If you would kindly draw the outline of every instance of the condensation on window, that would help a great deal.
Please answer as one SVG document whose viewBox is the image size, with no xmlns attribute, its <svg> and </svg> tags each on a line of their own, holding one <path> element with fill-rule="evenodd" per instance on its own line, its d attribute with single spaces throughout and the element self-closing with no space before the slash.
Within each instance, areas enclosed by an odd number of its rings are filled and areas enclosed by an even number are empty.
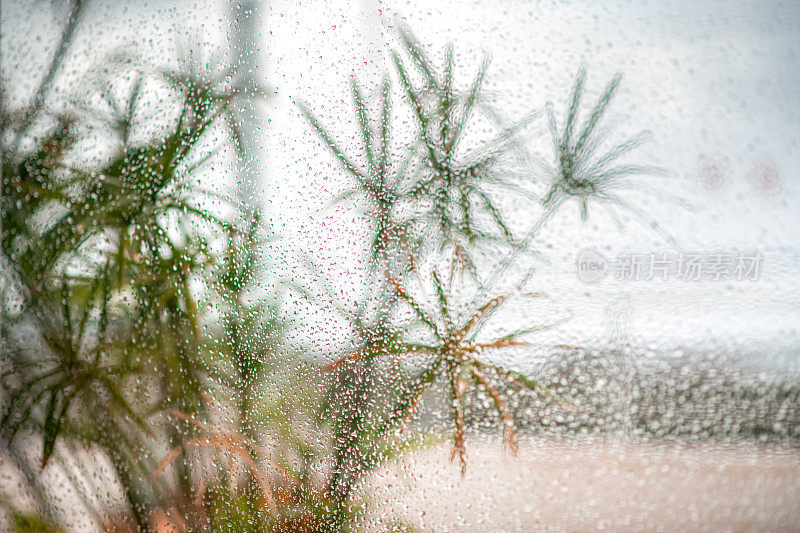
<svg viewBox="0 0 800 533">
<path fill-rule="evenodd" d="M 524 531 L 567 530 L 791 531 L 800 523 L 800 250 L 800 156 L 800 7 L 779 0 L 631 3 L 610 0 L 553 2 L 196 0 L 6 0 L 0 17 L 0 530 L 152 532 Z"/>
</svg>

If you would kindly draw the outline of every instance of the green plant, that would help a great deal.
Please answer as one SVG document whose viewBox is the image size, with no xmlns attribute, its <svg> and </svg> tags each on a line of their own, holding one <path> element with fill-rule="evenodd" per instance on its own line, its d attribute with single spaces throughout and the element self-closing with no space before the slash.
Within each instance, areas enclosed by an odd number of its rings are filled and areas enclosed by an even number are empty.
<svg viewBox="0 0 800 533">
<path fill-rule="evenodd" d="M 520 189 L 512 180 L 516 163 L 527 161 L 521 131 L 540 114 L 533 112 L 465 154 L 458 149 L 461 139 L 470 132 L 470 119 L 477 108 L 488 66 L 485 60 L 466 92 L 455 90 L 453 48 L 447 47 L 442 73 L 438 73 L 408 29 L 400 28 L 401 51 L 410 58 L 420 81 L 414 81 L 399 52 L 393 53 L 393 64 L 401 92 L 414 120 L 414 136 L 403 143 L 397 162 L 391 159 L 391 85 L 386 77 L 380 89 L 381 109 L 378 129 L 372 127 L 362 91 L 353 79 L 351 86 L 366 165 L 361 166 L 343 150 L 306 105 L 300 104 L 301 111 L 323 143 L 355 183 L 335 200 L 358 196 L 367 200 L 373 237 L 370 256 L 371 276 L 355 315 L 349 315 L 355 334 L 354 349 L 326 367 L 336 374 L 331 403 L 347 406 L 332 417 L 335 457 L 330 486 L 339 508 L 345 508 L 356 484 L 386 459 L 426 395 L 433 394 L 433 383 L 443 383 L 453 434 L 453 455 L 466 470 L 465 398 L 469 385 L 490 398 L 510 450 L 516 450 L 514 417 L 506 399 L 524 391 L 533 391 L 546 401 L 563 401 L 545 385 L 492 362 L 492 351 L 528 345 L 529 335 L 561 323 L 557 320 L 486 338 L 480 334 L 491 317 L 510 300 L 538 295 L 523 292 L 524 278 L 514 293 L 491 295 L 492 286 L 523 250 L 528 251 L 532 238 L 570 196 L 579 197 L 585 215 L 589 201 L 620 203 L 613 191 L 624 185 L 623 178 L 653 171 L 645 166 L 609 166 L 644 140 L 642 135 L 615 147 L 595 160 L 594 154 L 605 138 L 595 132 L 621 79 L 614 78 L 592 110 L 585 126 L 574 134 L 585 76 L 580 70 L 562 134 L 557 133 L 552 109 L 549 114 L 557 162 L 549 174 L 550 188 L 542 201 L 532 200 L 542 213 L 524 238 L 518 239 L 504 221 L 503 209 L 490 198 L 489 188 L 501 187 L 528 200 L 538 197 L 534 192 Z M 505 253 L 504 260 L 484 278 L 474 260 L 476 247 L 488 246 Z M 471 302 L 462 299 L 478 283 Z M 334 527 L 342 527 L 345 519 L 334 516 Z M 413 283 L 418 291 L 407 289 Z"/>
<path fill-rule="evenodd" d="M 228 274 L 228 284 L 197 288 L 209 274 L 225 267 L 225 259 L 236 253 L 232 241 L 249 232 L 228 214 L 236 207 L 222 195 L 202 189 L 200 176 L 223 148 L 236 146 L 239 130 L 231 110 L 237 99 L 259 96 L 231 84 L 229 72 L 157 69 L 125 57 L 113 58 L 95 73 L 75 101 L 54 112 L 46 104 L 51 83 L 81 19 L 81 3 L 77 2 L 60 46 L 30 108 L 9 110 L 7 98 L 2 100 L 2 139 L 11 139 L 2 152 L 2 402 L 2 437 L 14 445 L 18 433 L 35 434 L 41 441 L 41 468 L 54 459 L 66 470 L 82 448 L 97 447 L 110 458 L 140 529 L 149 530 L 151 512 L 163 501 L 178 494 L 177 505 L 184 505 L 190 493 L 191 460 L 182 452 L 174 484 L 146 482 L 153 467 L 148 451 L 164 442 L 176 448 L 194 429 L 182 433 L 173 425 L 159 425 L 157 416 L 174 409 L 186 412 L 203 411 L 201 391 L 208 384 L 212 362 L 204 350 L 203 323 L 207 316 L 199 307 L 199 298 L 227 297 L 240 286 Z M 17 454 L 17 464 L 35 484 L 24 453 Z M 207 206 L 221 201 L 229 207 L 215 211 Z M 76 492 L 86 492 L 77 480 Z M 240 271 L 237 280 L 246 282 Z"/>
<path fill-rule="evenodd" d="M 645 183 L 631 179 L 637 176 L 660 176 L 665 174 L 665 170 L 654 166 L 623 163 L 619 161 L 649 139 L 649 132 L 641 132 L 601 152 L 601 148 L 610 133 L 601 124 L 619 88 L 622 78 L 621 74 L 615 75 L 602 92 L 598 100 L 592 107 L 583 125 L 579 125 L 579 117 L 586 79 L 586 69 L 581 67 L 578 72 L 563 122 L 563 127 L 559 129 L 553 106 L 548 106 L 547 113 L 549 127 L 554 149 L 555 164 L 544 163 L 550 186 L 543 198 L 543 205 L 551 206 L 568 199 L 578 200 L 582 220 L 587 221 L 590 201 L 605 208 L 621 230 L 622 224 L 615 208 L 628 210 L 647 222 L 668 238 L 670 238 L 650 216 L 621 195 L 627 191 L 638 190 L 654 193 L 663 198 L 666 193 Z"/>
<path fill-rule="evenodd" d="M 97 523 L 150 531 L 167 524 L 185 530 L 310 531 L 358 530 L 368 500 L 358 495 L 359 484 L 381 465 L 413 448 L 444 439 L 435 431 L 414 432 L 412 421 L 425 402 L 445 398 L 446 433 L 463 472 L 466 466 L 469 399 L 479 393 L 489 399 L 482 413 L 499 421 L 504 443 L 516 451 L 514 399 L 529 392 L 548 403 L 565 403 L 549 385 L 499 364 L 494 353 L 531 344 L 535 333 L 561 323 L 555 316 L 499 333 L 491 328 L 513 303 L 541 296 L 525 289 L 526 278 L 502 293 L 492 286 L 524 252 L 536 255 L 531 239 L 569 198 L 578 198 L 585 219 L 590 201 L 622 206 L 630 177 L 652 169 L 617 163 L 645 139 L 639 135 L 597 156 L 605 138 L 598 128 L 620 81 L 615 77 L 579 129 L 578 116 L 585 75 L 580 70 L 562 132 L 549 112 L 556 156 L 541 202 L 534 170 L 527 168 L 526 129 L 542 114 L 534 111 L 511 123 L 489 105 L 483 91 L 489 64 L 484 60 L 465 89 L 458 88 L 453 47 L 446 48 L 442 69 L 437 68 L 407 28 L 400 28 L 400 49 L 392 55 L 394 83 L 388 72 L 379 86 L 377 114 L 368 109 L 371 99 L 353 78 L 351 89 L 361 144 L 357 154 L 348 154 L 305 104 L 300 111 L 353 184 L 333 201 L 358 200 L 365 204 L 370 235 L 366 283 L 355 306 L 340 302 L 327 287 L 285 284 L 312 302 L 340 312 L 350 328 L 350 342 L 319 365 L 314 351 L 286 341 L 295 328 L 305 328 L 304 316 L 287 317 L 282 291 L 264 295 L 258 281 L 271 266 L 261 259 L 270 236 L 262 215 L 202 185 L 224 154 L 242 146 L 234 109 L 238 101 L 266 95 L 233 82 L 234 72 L 206 67 L 156 68 L 119 56 L 94 69 L 86 92 L 51 109 L 48 98 L 52 82 L 81 19 L 81 2 L 74 2 L 73 16 L 45 78 L 28 107 L 14 110 L 2 99 L 2 308 L 1 427 L 15 465 L 35 492 L 39 510 L 15 515 L 22 527 L 45 529 L 60 522 L 39 472 L 56 462 Z M 88 480 L 88 450 L 107 459 L 126 500 L 122 517 L 92 498 L 105 489 Z M 510 195 L 525 201 L 539 218 L 521 239 L 509 224 L 502 199 Z M 393 102 L 399 98 L 414 123 L 405 139 Z M 36 438 L 38 468 L 32 467 L 21 439 Z M 498 267 L 486 268 L 479 251 L 503 256 Z M 12 496 L 4 495 L 4 506 L 16 512 Z"/>
</svg>

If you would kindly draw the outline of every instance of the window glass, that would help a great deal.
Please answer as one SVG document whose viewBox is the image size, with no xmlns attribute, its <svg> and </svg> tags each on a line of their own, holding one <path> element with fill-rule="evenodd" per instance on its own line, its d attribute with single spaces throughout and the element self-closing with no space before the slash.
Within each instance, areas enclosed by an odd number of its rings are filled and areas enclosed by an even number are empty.
<svg viewBox="0 0 800 533">
<path fill-rule="evenodd" d="M 792 530 L 800 520 L 800 331 L 800 251 L 800 157 L 800 8 L 792 2 L 670 0 L 654 3 L 598 1 L 347 1 L 9 0 L 0 9 L 0 438 L 0 531 L 279 531 Z"/>
</svg>

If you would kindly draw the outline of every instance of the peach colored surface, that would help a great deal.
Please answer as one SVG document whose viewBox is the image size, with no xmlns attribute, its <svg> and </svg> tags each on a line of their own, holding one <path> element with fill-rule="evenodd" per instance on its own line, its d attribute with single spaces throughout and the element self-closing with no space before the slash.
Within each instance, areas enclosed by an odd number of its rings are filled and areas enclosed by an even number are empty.
<svg viewBox="0 0 800 533">
<path fill-rule="evenodd" d="M 424 531 L 583 531 L 598 530 L 621 531 L 800 531 L 800 452 L 797 448 L 748 445 L 717 446 L 701 445 L 685 446 L 630 443 L 619 440 L 594 441 L 577 439 L 572 441 L 528 440 L 521 442 L 519 455 L 515 458 L 495 443 L 474 441 L 468 443 L 468 472 L 462 480 L 458 465 L 449 461 L 449 448 L 444 445 L 412 455 L 384 469 L 372 482 L 370 495 L 381 507 L 377 515 L 389 514 Z M 374 523 L 378 529 L 385 530 L 386 524 Z"/>
</svg>

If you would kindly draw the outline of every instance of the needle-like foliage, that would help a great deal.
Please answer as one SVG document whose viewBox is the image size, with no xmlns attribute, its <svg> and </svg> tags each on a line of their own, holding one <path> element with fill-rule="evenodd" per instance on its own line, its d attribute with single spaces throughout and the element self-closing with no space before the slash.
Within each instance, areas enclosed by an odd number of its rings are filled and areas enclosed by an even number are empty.
<svg viewBox="0 0 800 533">
<path fill-rule="evenodd" d="M 354 76 L 351 80 L 351 91 L 362 144 L 362 163 L 350 157 L 305 104 L 299 104 L 302 113 L 326 146 L 355 183 L 354 187 L 346 189 L 334 199 L 333 204 L 352 197 L 360 197 L 368 202 L 367 212 L 374 234 L 370 248 L 372 268 L 391 259 L 388 243 L 400 241 L 407 237 L 407 227 L 396 217 L 396 209 L 403 196 L 401 188 L 410 164 L 409 158 L 400 162 L 393 161 L 391 143 L 391 88 L 388 78 L 383 79 L 380 89 L 380 108 L 377 122 L 371 119 L 362 89 Z"/>
<path fill-rule="evenodd" d="M 607 147 L 606 142 L 610 132 L 601 125 L 618 90 L 622 80 L 621 74 L 616 74 L 606 86 L 597 101 L 589 110 L 587 118 L 581 124 L 580 115 L 586 82 L 586 69 L 581 67 L 577 74 L 560 129 L 552 104 L 548 106 L 547 113 L 555 160 L 553 164 L 545 163 L 550 186 L 543 199 L 544 206 L 552 206 L 566 199 L 573 198 L 578 201 L 581 218 L 585 221 L 588 217 L 590 203 L 602 205 L 621 229 L 622 225 L 617 210 L 622 208 L 641 218 L 668 237 L 648 214 L 624 197 L 624 193 L 633 190 L 655 193 L 662 198 L 668 196 L 665 192 L 636 179 L 645 176 L 663 176 L 666 172 L 659 167 L 623 162 L 626 157 L 650 138 L 648 132 L 641 132 L 618 144 Z"/>
<path fill-rule="evenodd" d="M 499 129 L 494 136 L 468 151 L 462 150 L 463 140 L 479 112 L 489 61 L 484 59 L 467 90 L 457 90 L 454 74 L 454 53 L 452 47 L 447 48 L 444 67 L 439 74 L 427 58 L 420 44 L 407 28 L 401 27 L 401 52 L 408 56 L 420 81 L 416 81 L 398 51 L 392 55 L 397 78 L 415 123 L 414 136 L 402 144 L 403 156 L 394 160 L 389 143 L 393 127 L 389 81 L 385 78 L 380 90 L 381 103 L 377 126 L 372 125 L 362 91 L 354 79 L 351 85 L 361 144 L 358 157 L 347 153 L 305 104 L 300 104 L 300 109 L 321 140 L 357 185 L 337 196 L 336 201 L 359 194 L 369 200 L 375 235 L 371 249 L 373 258 L 388 254 L 386 242 L 393 242 L 393 254 L 403 256 L 408 267 L 408 257 L 426 253 L 421 247 L 435 243 L 434 250 L 455 246 L 464 262 L 474 274 L 471 250 L 475 244 L 515 245 L 515 239 L 497 200 L 498 192 L 521 191 L 511 178 L 522 130 L 538 116 L 537 112 L 530 113 L 512 125 Z"/>
<path fill-rule="evenodd" d="M 125 312 L 133 322 L 126 335 L 133 335 L 141 345 L 174 354 L 172 377 L 180 378 L 169 387 L 169 395 L 189 402 L 201 367 L 191 359 L 189 348 L 197 343 L 199 332 L 197 305 L 191 279 L 215 262 L 207 235 L 233 233 L 233 226 L 196 204 L 200 191 L 189 180 L 199 163 L 212 153 L 206 151 L 207 132 L 226 118 L 234 92 L 218 93 L 191 76 L 167 76 L 181 111 L 165 135 L 139 142 L 138 138 L 145 73 L 138 71 L 126 102 L 118 102 L 106 94 L 114 116 L 107 124 L 119 133 L 110 158 L 102 166 L 90 168 L 68 166 L 69 137 L 60 130 L 46 137 L 41 149 L 51 152 L 48 167 L 31 169 L 26 159 L 18 160 L 15 154 L 5 154 L 4 166 L 8 173 L 6 188 L 14 192 L 3 202 L 17 224 L 4 226 L 3 248 L 14 268 L 14 287 L 26 302 L 22 313 L 8 318 L 15 322 L 32 324 L 41 336 L 41 349 L 49 349 L 53 356 L 29 365 L 13 365 L 23 370 L 12 388 L 14 401 L 7 403 L 4 421 L 25 421 L 43 405 L 44 458 L 46 462 L 75 400 L 100 386 L 117 406 L 144 426 L 125 399 L 118 381 L 134 363 L 123 354 L 122 360 L 110 360 L 106 337 Z M 9 209 L 16 192 L 37 199 L 25 209 Z M 52 221 L 40 231 L 32 221 L 47 214 Z M 114 304 L 115 295 L 132 293 L 124 307 Z M 18 349 L 18 357 L 32 357 L 27 348 Z M 95 339 L 90 349 L 85 339 Z M 167 330 L 152 329 L 155 324 Z"/>
<path fill-rule="evenodd" d="M 40 437 L 42 469 L 63 449 L 96 445 L 108 455 L 141 529 L 148 530 L 150 503 L 165 486 L 142 483 L 148 459 L 141 454 L 161 439 L 177 447 L 179 435 L 174 430 L 162 431 L 149 416 L 166 408 L 190 412 L 202 406 L 199 391 L 211 372 L 204 350 L 199 284 L 204 287 L 206 298 L 223 288 L 202 283 L 206 275 L 224 266 L 223 244 L 241 234 L 233 205 L 223 194 L 203 190 L 199 182 L 209 166 L 219 163 L 222 152 L 238 147 L 238 126 L 233 110 L 238 99 L 252 97 L 260 92 L 232 85 L 228 71 L 217 75 L 195 69 L 169 70 L 154 68 L 120 56 L 92 72 L 80 93 L 54 114 L 46 105 L 47 86 L 33 108 L 14 111 L 3 98 L 0 112 L 3 140 L 13 140 L 2 150 L 2 246 L 0 260 L 3 287 L 1 311 L 0 426 L 4 443 L 15 446 L 21 433 Z M 185 478 L 190 467 L 181 453 L 178 479 Z M 69 43 L 65 40 L 55 57 L 63 56 Z"/>
<path fill-rule="evenodd" d="M 476 148 L 466 151 L 461 148 L 479 111 L 489 64 L 488 58 L 484 59 L 467 89 L 462 91 L 456 88 L 453 47 L 447 46 L 444 65 L 439 73 L 427 57 L 420 43 L 406 27 L 400 26 L 402 50 L 418 75 L 418 82 L 398 51 L 392 54 L 395 71 L 414 118 L 417 131 L 414 153 L 419 162 L 419 177 L 409 186 L 408 195 L 420 205 L 430 205 L 428 209 L 414 217 L 425 240 L 435 235 L 441 245 L 454 244 L 461 248 L 466 259 L 471 245 L 489 242 L 513 246 L 514 237 L 496 200 L 497 191 L 519 190 L 510 178 L 514 174 L 510 165 L 519 155 L 516 151 L 521 131 L 538 116 L 538 112 L 531 112 L 513 124 L 497 131 L 493 137 L 480 143 Z"/>
<path fill-rule="evenodd" d="M 512 451 L 516 451 L 515 424 L 507 404 L 498 389 L 509 390 L 520 389 L 543 391 L 542 385 L 518 373 L 492 363 L 486 358 L 492 351 L 529 345 L 526 336 L 555 326 L 559 322 L 528 327 L 490 339 L 481 339 L 480 334 L 493 315 L 510 299 L 511 295 L 501 295 L 486 301 L 473 316 L 459 318 L 451 300 L 453 277 L 448 278 L 446 286 L 438 272 L 432 271 L 431 278 L 434 302 L 419 302 L 396 278 L 389 279 L 394 293 L 413 314 L 412 324 L 404 328 L 405 333 L 385 345 L 350 353 L 327 366 L 330 370 L 362 360 L 378 357 L 388 358 L 397 397 L 396 402 L 381 421 L 381 432 L 405 426 L 434 382 L 444 379 L 450 396 L 455 432 L 453 442 L 453 457 L 458 457 L 462 468 L 466 468 L 465 426 L 464 419 L 464 393 L 471 384 L 491 396 L 502 423 L 505 440 Z M 521 296 L 534 297 L 538 295 L 529 294 Z M 409 327 L 414 324 L 420 327 Z"/>
</svg>

